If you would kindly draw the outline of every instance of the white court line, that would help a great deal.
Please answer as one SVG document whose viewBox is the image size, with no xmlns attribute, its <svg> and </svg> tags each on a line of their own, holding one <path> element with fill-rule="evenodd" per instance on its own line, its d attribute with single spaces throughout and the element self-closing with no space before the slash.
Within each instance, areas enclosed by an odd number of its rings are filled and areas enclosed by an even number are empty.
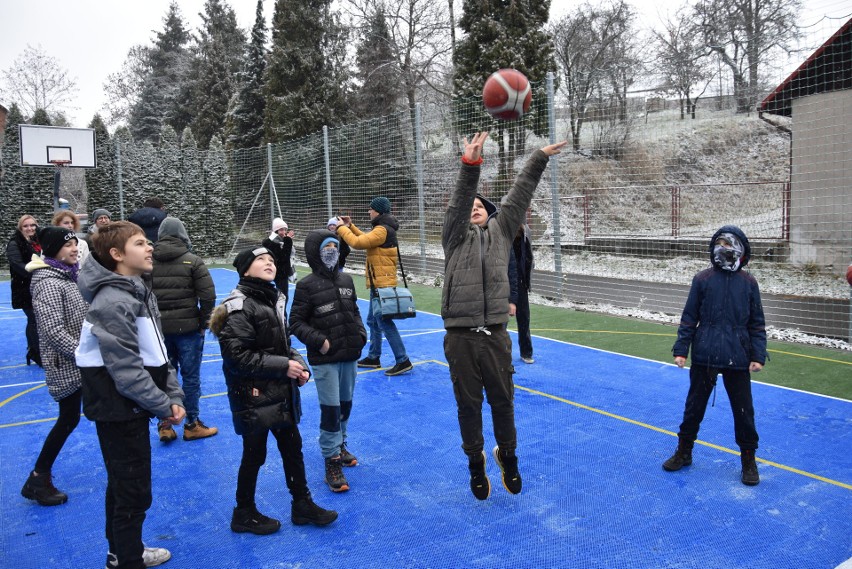
<svg viewBox="0 0 852 569">
<path fill-rule="evenodd" d="M 45 381 L 41 380 L 43 381 L 27 382 L 14 384 L 4 385 L 0 385 L 0 388 L 4 388 L 19 387 L 23 386 L 36 385 L 45 383 Z"/>
</svg>

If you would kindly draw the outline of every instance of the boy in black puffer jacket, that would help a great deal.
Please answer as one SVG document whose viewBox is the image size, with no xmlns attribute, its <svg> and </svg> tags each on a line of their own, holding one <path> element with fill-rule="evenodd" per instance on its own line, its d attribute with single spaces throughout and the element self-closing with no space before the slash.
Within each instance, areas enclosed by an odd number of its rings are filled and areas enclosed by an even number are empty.
<svg viewBox="0 0 852 569">
<path fill-rule="evenodd" d="M 219 339 L 235 432 L 243 437 L 243 453 L 238 475 L 236 495 L 237 505 L 233 513 L 231 528 L 234 532 L 249 532 L 260 535 L 275 533 L 280 527 L 280 522 L 258 512 L 254 501 L 259 470 L 266 460 L 268 433 L 272 431 L 282 458 L 287 485 L 292 497 L 291 520 L 295 525 L 313 524 L 323 526 L 337 519 L 337 512 L 323 509 L 313 503 L 306 479 L 302 449 L 302 440 L 298 427 L 301 410 L 298 388 L 307 382 L 310 375 L 303 359 L 290 345 L 286 322 L 286 297 L 273 285 L 276 269 L 273 257 L 266 248 L 259 246 L 239 252 L 233 263 L 241 277 L 236 289 L 213 312 L 209 328 Z"/>
<path fill-rule="evenodd" d="M 355 466 L 358 460 L 346 449 L 346 429 L 351 410 L 358 359 L 367 337 L 357 304 L 357 297 L 351 276 L 338 271 L 339 242 L 335 234 L 326 230 L 316 230 L 307 235 L 303 251 L 313 272 L 297 283 L 290 314 L 290 325 L 293 334 L 307 346 L 309 362 L 312 366 L 321 409 L 320 444 L 325 461 L 326 481 L 333 492 L 347 491 L 350 487 L 342 472 L 342 465 Z"/>
<path fill-rule="evenodd" d="M 681 319 L 677 340 L 672 349 L 676 366 L 683 368 L 691 347 L 690 385 L 678 434 L 679 442 L 676 451 L 662 466 L 666 471 L 676 471 L 692 463 L 692 451 L 709 398 L 716 384 L 718 374 L 722 375 L 733 413 L 736 442 L 741 450 L 741 483 L 752 486 L 760 482 L 754 453 L 758 447 L 758 435 L 755 425 L 750 373 L 761 371 L 767 357 L 765 322 L 758 284 L 752 275 L 741 270 L 750 259 L 750 246 L 745 234 L 737 226 L 723 226 L 710 239 L 709 252 L 712 266 L 695 275 Z"/>
</svg>

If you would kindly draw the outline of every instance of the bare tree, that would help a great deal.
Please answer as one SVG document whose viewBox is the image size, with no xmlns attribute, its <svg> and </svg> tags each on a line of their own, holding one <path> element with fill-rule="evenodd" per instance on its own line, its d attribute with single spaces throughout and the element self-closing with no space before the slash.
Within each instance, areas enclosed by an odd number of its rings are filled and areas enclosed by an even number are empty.
<svg viewBox="0 0 852 569">
<path fill-rule="evenodd" d="M 722 61 L 731 70 L 738 112 L 747 112 L 755 107 L 760 89 L 760 68 L 775 50 L 789 51 L 794 41 L 801 35 L 796 25 L 796 19 L 801 9 L 801 0 L 701 0 L 694 8 L 706 47 L 718 53 Z"/>
<path fill-rule="evenodd" d="M 109 74 L 102 87 L 107 97 L 107 101 L 102 108 L 105 114 L 102 119 L 107 126 L 114 126 L 128 123 L 133 106 L 138 102 L 146 76 L 150 73 L 151 69 L 149 62 L 149 48 L 141 45 L 137 45 L 130 48 L 121 69 L 117 72 Z"/>
<path fill-rule="evenodd" d="M 44 52 L 40 45 L 36 49 L 28 44 L 23 53 L 15 59 L 11 66 L 2 72 L 2 87 L 0 91 L 6 99 L 17 104 L 25 116 L 30 117 L 40 108 L 53 116 L 65 116 L 63 111 L 74 109 L 71 105 L 77 92 L 76 81 L 70 77 L 68 71 L 62 67 L 58 61 Z"/>
<path fill-rule="evenodd" d="M 652 30 L 655 42 L 655 61 L 663 83 L 663 89 L 678 96 L 680 108 L 680 118 L 684 120 L 686 113 L 695 119 L 697 101 L 714 77 L 714 73 L 709 70 L 708 59 L 711 52 L 703 43 L 700 32 L 691 16 L 681 9 L 673 17 L 662 20 L 663 30 Z"/>
<path fill-rule="evenodd" d="M 424 86 L 444 96 L 450 96 L 450 91 L 446 86 L 446 77 L 451 71 L 452 31 L 446 0 L 347 0 L 346 9 L 356 28 L 367 28 L 374 14 L 378 12 L 385 14 L 390 40 L 390 49 L 399 72 L 402 90 L 408 107 L 413 108 L 417 100 L 418 90 Z"/>
<path fill-rule="evenodd" d="M 551 25 L 556 57 L 562 76 L 562 86 L 568 98 L 572 144 L 574 151 L 579 151 L 581 131 L 592 101 L 596 96 L 601 101 L 604 97 L 604 91 L 621 99 L 620 107 L 622 115 L 626 108 L 626 87 L 632 79 L 630 53 L 625 47 L 629 45 L 632 32 L 632 25 L 635 17 L 630 7 L 623 0 L 619 0 L 607 5 L 584 4 Z"/>
</svg>

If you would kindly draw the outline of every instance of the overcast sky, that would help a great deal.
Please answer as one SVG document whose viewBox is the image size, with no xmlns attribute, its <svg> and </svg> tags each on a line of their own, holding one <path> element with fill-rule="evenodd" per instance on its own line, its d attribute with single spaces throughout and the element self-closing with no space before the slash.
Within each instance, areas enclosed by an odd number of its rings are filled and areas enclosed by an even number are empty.
<svg viewBox="0 0 852 569">
<path fill-rule="evenodd" d="M 77 82 L 77 108 L 67 112 L 73 127 L 85 127 L 105 102 L 102 86 L 108 75 L 120 70 L 129 49 L 136 44 L 150 45 L 156 31 L 162 30 L 163 20 L 171 0 L 0 0 L 2 19 L 0 37 L 0 69 L 8 69 L 28 45 L 41 48 L 48 55 L 56 59 Z M 852 16 L 852 0 L 803 0 L 806 10 L 801 19 L 802 25 L 809 25 L 827 37 L 845 22 L 840 19 L 818 23 L 824 16 L 839 18 Z M 639 9 L 644 25 L 653 25 L 664 15 L 681 4 L 681 0 L 628 0 Z M 248 31 L 254 23 L 256 0 L 230 0 L 230 4 L 236 12 L 238 24 Z M 204 0 L 179 0 L 179 7 L 191 31 L 197 29 L 202 21 L 197 14 L 203 10 Z M 578 4 L 578 0 L 552 0 L 552 16 L 565 14 Z M 264 13 L 269 21 L 275 0 L 264 0 Z M 1 100 L 0 104 L 8 107 L 10 102 Z M 806 55 L 796 59 L 803 61 Z"/>
</svg>

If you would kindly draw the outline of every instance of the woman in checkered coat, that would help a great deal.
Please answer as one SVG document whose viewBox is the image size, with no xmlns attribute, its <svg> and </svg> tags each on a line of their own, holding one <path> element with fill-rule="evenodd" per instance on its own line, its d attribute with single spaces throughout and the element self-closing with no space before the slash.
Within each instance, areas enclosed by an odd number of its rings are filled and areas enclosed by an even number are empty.
<svg viewBox="0 0 852 569">
<path fill-rule="evenodd" d="M 59 416 L 44 443 L 33 470 L 21 491 L 23 496 L 47 507 L 67 502 L 67 495 L 54 488 L 51 475 L 52 466 L 69 435 L 79 424 L 82 398 L 80 369 L 76 366 L 75 355 L 88 305 L 83 299 L 76 283 L 78 270 L 78 241 L 74 231 L 63 227 L 49 226 L 39 231 L 44 258 L 35 256 L 25 267 L 32 275 L 30 288 L 39 337 L 43 367 L 49 394 L 59 403 Z"/>
</svg>

